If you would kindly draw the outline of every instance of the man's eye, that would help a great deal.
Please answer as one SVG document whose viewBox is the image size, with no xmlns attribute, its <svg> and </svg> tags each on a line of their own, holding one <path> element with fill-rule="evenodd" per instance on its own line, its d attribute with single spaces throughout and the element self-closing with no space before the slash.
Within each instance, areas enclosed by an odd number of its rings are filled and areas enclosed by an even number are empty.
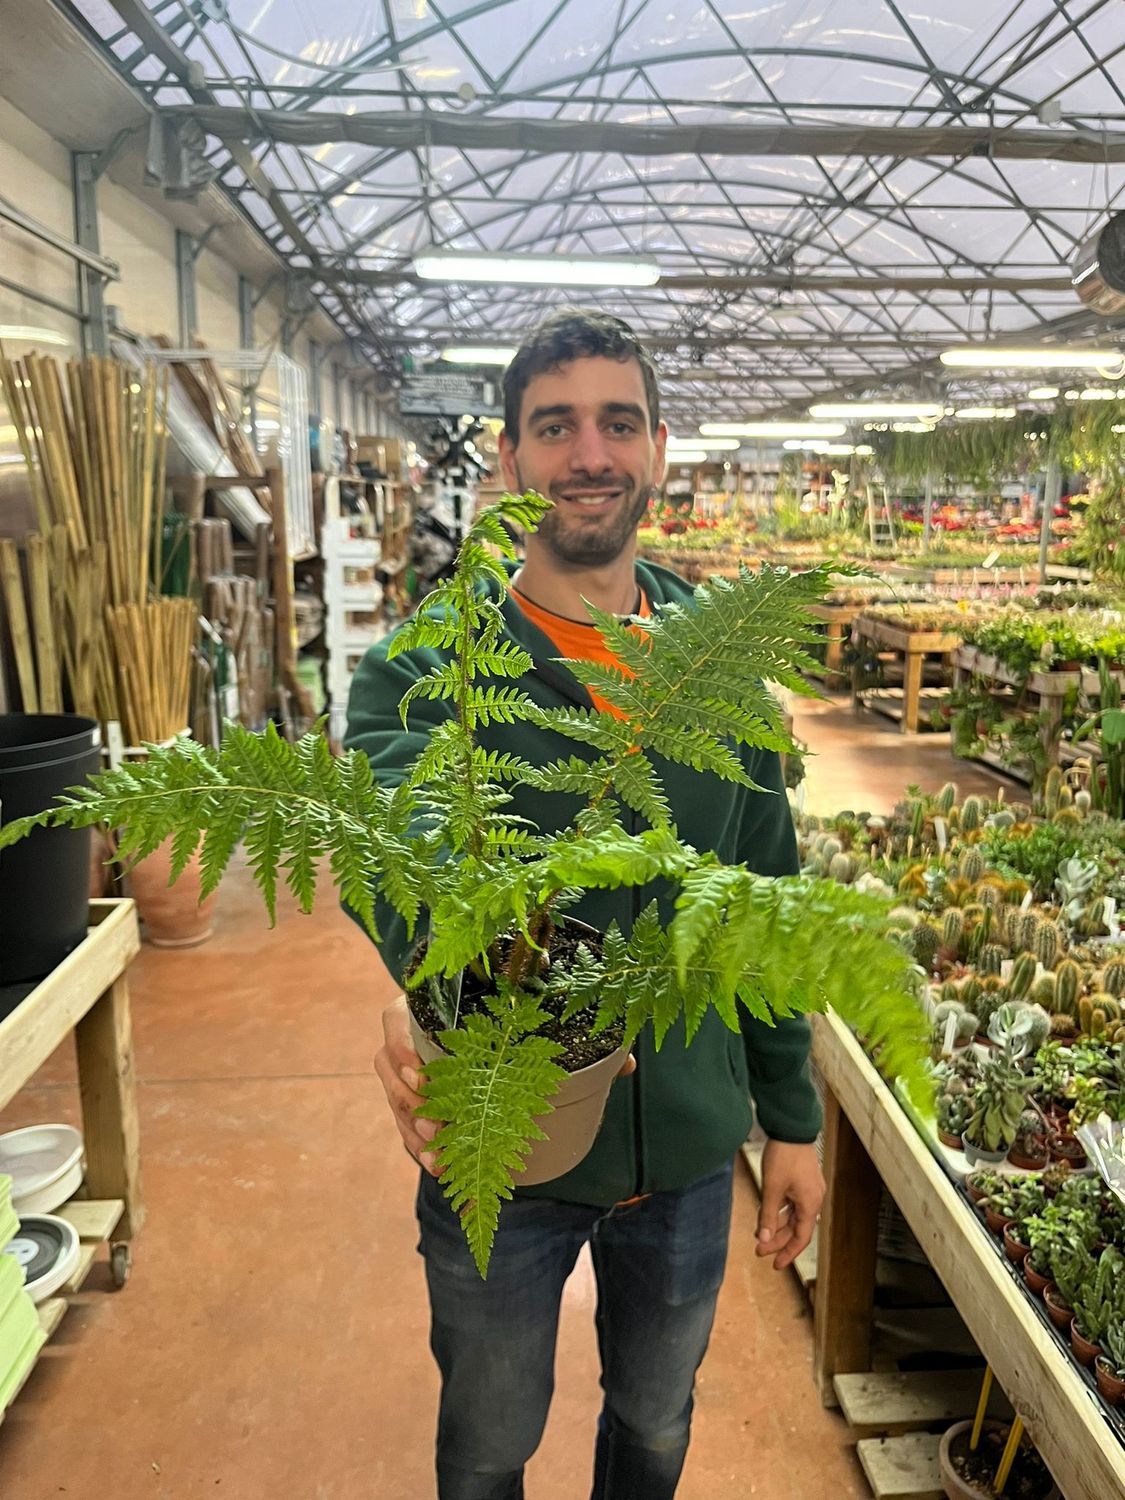
<svg viewBox="0 0 1125 1500">
<path fill-rule="evenodd" d="M 619 435 L 624 434 L 630 434 L 635 431 L 634 424 L 627 422 L 618 422 L 612 424 L 612 431 Z"/>
<path fill-rule="evenodd" d="M 553 423 L 541 429 L 540 437 L 552 437 L 557 436 L 563 431 L 562 424 L 557 423 Z"/>
</svg>

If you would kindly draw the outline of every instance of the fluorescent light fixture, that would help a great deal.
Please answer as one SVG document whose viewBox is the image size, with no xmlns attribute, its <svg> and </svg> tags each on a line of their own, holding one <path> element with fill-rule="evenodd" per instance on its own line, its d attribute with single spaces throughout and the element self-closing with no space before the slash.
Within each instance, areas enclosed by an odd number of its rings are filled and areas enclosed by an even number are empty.
<svg viewBox="0 0 1125 1500">
<path fill-rule="evenodd" d="M 739 423 L 704 423 L 699 428 L 700 435 L 705 438 L 729 436 L 748 438 L 773 438 L 778 439 L 804 437 L 813 438 L 827 438 L 843 436 L 847 428 L 842 422 L 762 420 Z"/>
<path fill-rule="evenodd" d="M 932 433 L 935 429 L 933 422 L 909 421 L 891 423 L 891 431 L 898 433 Z"/>
<path fill-rule="evenodd" d="M 857 445 L 854 449 L 856 456 L 874 456 L 874 448 L 868 445 Z"/>
<path fill-rule="evenodd" d="M 955 415 L 959 420 L 984 420 L 1013 418 L 1016 414 L 1016 409 L 1012 407 L 976 406 L 957 409 Z"/>
<path fill-rule="evenodd" d="M 1104 388 L 1089 387 L 1082 390 L 1078 399 L 1086 402 L 1107 401 L 1112 401 L 1116 398 L 1116 394 L 1112 389 Z"/>
<path fill-rule="evenodd" d="M 700 447 L 700 438 L 689 439 L 670 436 L 667 441 L 667 451 L 669 455 L 673 454 L 682 449 L 694 450 Z M 736 437 L 710 439 L 706 444 L 707 449 L 714 451 L 736 451 L 741 447 L 741 443 Z"/>
<path fill-rule="evenodd" d="M 1112 433 L 1117 434 L 1125 434 L 1125 424 L 1116 424 L 1111 429 Z"/>
<path fill-rule="evenodd" d="M 39 327 L 22 325 L 0 325 L 0 340 L 22 341 L 57 346 L 71 346 L 74 341 L 65 334 L 52 330 Z"/>
<path fill-rule="evenodd" d="M 784 449 L 791 451 L 808 451 L 820 456 L 850 456 L 858 451 L 852 444 L 844 443 L 834 443 L 822 440 L 803 440 L 795 439 L 785 441 L 782 445 Z M 869 452 L 873 451 L 869 447 L 864 451 Z"/>
<path fill-rule="evenodd" d="M 901 401 L 848 401 L 836 403 L 822 403 L 809 406 L 810 415 L 817 419 L 836 419 L 843 418 L 851 420 L 863 419 L 916 418 L 929 417 L 936 420 L 942 413 L 941 401 L 900 402 Z"/>
<path fill-rule="evenodd" d="M 506 254 L 429 250 L 417 254 L 412 261 L 415 274 L 424 280 L 479 283 L 626 287 L 645 287 L 655 285 L 660 279 L 660 266 L 650 258 L 625 256 L 612 257 Z"/>
<path fill-rule="evenodd" d="M 822 440 L 810 439 L 787 439 L 782 444 L 783 449 L 789 451 L 800 451 L 805 450 L 818 451 L 826 445 Z"/>
<path fill-rule="evenodd" d="M 1060 394 L 1060 388 L 1052 386 L 1040 386 L 1028 390 L 1027 394 L 1027 398 L 1031 400 L 1052 400 L 1057 399 Z"/>
<path fill-rule="evenodd" d="M 671 452 L 667 456 L 668 462 L 672 467 L 682 464 L 705 463 L 709 457 L 707 451 L 701 448 L 695 449 L 683 449 Z"/>
<path fill-rule="evenodd" d="M 517 352 L 514 346 L 464 345 L 462 346 L 450 346 L 444 349 L 440 357 L 445 362 L 468 365 L 490 365 L 505 366 L 511 362 Z"/>
<path fill-rule="evenodd" d="M 1124 358 L 1121 351 L 1110 349 L 1039 348 L 1015 348 L 980 346 L 950 348 L 940 354 L 940 361 L 947 366 L 973 367 L 997 369 L 1021 368 L 1100 369 L 1121 367 Z"/>
</svg>

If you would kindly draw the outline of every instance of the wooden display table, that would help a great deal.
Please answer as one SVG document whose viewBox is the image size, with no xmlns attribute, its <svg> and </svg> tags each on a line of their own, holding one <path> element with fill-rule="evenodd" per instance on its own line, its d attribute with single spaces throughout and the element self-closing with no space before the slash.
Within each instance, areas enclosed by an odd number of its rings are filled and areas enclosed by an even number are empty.
<svg viewBox="0 0 1125 1500">
<path fill-rule="evenodd" d="M 815 1306 L 815 1376 L 825 1404 L 831 1403 L 834 1376 L 869 1370 L 880 1184 L 884 1182 L 1067 1499 L 1102 1500 L 1125 1494 L 1125 1451 L 1085 1382 L 1039 1318 L 1029 1298 L 1007 1270 L 970 1207 L 947 1176 L 849 1030 L 834 1016 L 815 1016 L 813 1053 L 826 1082 L 824 1172 L 829 1186 L 820 1223 Z"/>
<path fill-rule="evenodd" d="M 135 1076 L 126 970 L 141 947 L 135 905 L 130 899 L 91 900 L 88 936 L 0 1022 L 0 1108 L 6 1106 L 72 1031 L 75 1039 L 86 1163 L 84 1193 L 56 1211 L 74 1225 L 82 1243 L 79 1267 L 63 1292 L 78 1292 L 103 1241 L 111 1240 L 111 1272 L 118 1288 L 127 1280 L 131 1259 L 131 1242 L 143 1223 Z M 41 1327 L 50 1336 L 68 1308 L 66 1295 L 51 1297 L 38 1306 Z"/>
<path fill-rule="evenodd" d="M 924 662 L 927 655 L 939 655 L 950 660 L 962 641 L 958 634 L 940 631 L 915 631 L 860 612 L 852 625 L 852 636 L 860 640 L 867 640 L 878 650 L 895 652 L 903 658 L 903 684 L 901 709 L 895 710 L 875 704 L 870 705 L 898 720 L 902 733 L 919 732 L 920 704 Z M 852 666 L 852 696 L 854 704 L 862 704 L 864 691 L 861 679 L 861 664 L 857 661 Z"/>
<path fill-rule="evenodd" d="M 809 606 L 808 615 L 825 625 L 825 658 L 822 670 L 809 674 L 819 677 L 828 689 L 843 688 L 848 684 L 849 676 L 843 661 L 843 649 L 853 622 L 864 610 L 865 606 L 860 604 L 836 604 L 826 603 Z"/>
</svg>

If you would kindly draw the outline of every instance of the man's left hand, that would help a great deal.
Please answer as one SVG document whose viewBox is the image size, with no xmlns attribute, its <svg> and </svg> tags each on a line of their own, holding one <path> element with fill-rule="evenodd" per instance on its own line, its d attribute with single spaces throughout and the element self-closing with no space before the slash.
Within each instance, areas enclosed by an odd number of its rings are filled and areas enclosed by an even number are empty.
<svg viewBox="0 0 1125 1500">
<path fill-rule="evenodd" d="M 756 1254 L 760 1257 L 773 1257 L 775 1269 L 780 1270 L 790 1265 L 810 1243 L 826 1189 L 818 1161 L 815 1144 L 789 1143 L 770 1139 L 766 1144 L 763 1156 L 761 1201 L 758 1220 Z"/>
</svg>

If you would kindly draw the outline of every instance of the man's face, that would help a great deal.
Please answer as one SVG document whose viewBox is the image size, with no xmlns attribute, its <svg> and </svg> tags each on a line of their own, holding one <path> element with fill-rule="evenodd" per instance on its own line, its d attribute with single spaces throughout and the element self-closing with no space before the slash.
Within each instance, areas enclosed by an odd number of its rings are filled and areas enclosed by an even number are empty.
<svg viewBox="0 0 1125 1500">
<path fill-rule="evenodd" d="M 505 484 L 518 493 L 531 489 L 556 502 L 535 535 L 557 561 L 576 567 L 598 567 L 614 561 L 632 540 L 654 488 L 663 478 L 667 430 L 662 422 L 653 435 L 641 368 L 634 359 L 623 362 L 597 356 L 581 358 L 533 377 L 523 394 L 517 445 L 501 433 L 500 454 Z"/>
</svg>

